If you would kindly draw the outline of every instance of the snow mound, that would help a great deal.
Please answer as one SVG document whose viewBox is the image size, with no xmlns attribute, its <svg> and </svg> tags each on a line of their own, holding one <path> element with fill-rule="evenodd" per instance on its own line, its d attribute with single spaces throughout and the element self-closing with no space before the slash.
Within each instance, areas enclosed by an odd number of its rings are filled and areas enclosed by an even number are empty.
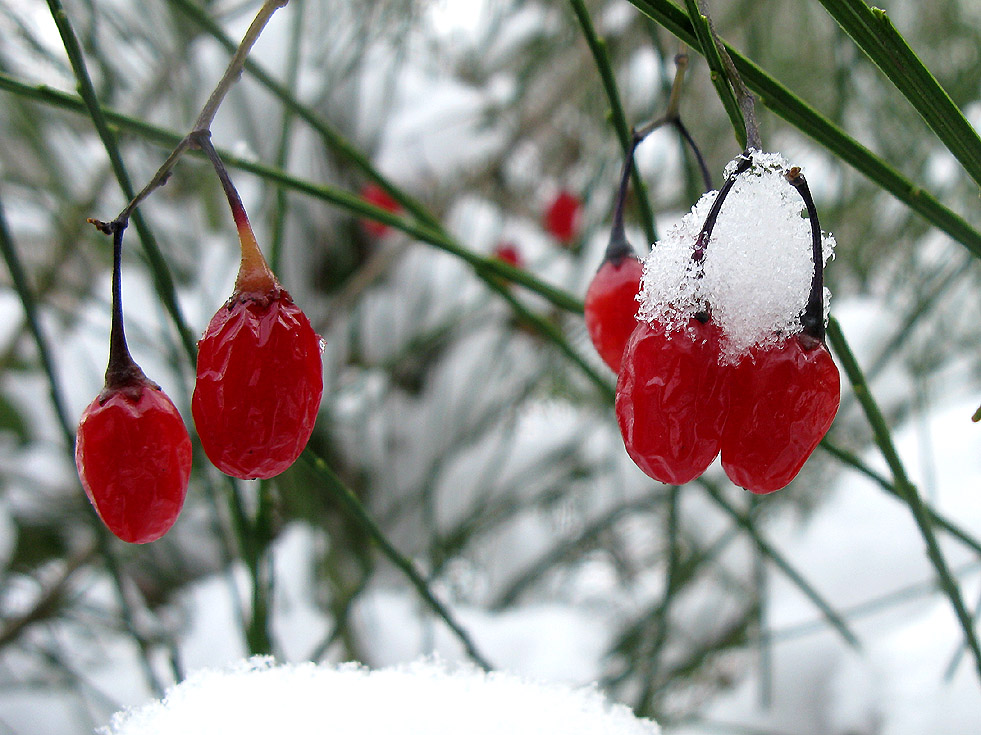
<svg viewBox="0 0 981 735">
<path fill-rule="evenodd" d="M 332 666 L 312 664 L 276 665 L 268 658 L 256 657 L 224 670 L 202 670 L 170 690 L 163 700 L 113 716 L 112 725 L 99 731 L 104 735 L 248 735 L 256 733 L 355 735 L 540 735 L 551 732 L 566 735 L 658 735 L 656 723 L 636 718 L 626 706 L 609 703 L 595 688 L 575 689 L 553 684 L 535 683 L 502 673 L 486 673 L 471 667 L 452 667 L 439 661 L 422 660 L 408 665 L 373 671 L 354 664 Z"/>
<path fill-rule="evenodd" d="M 756 345 L 765 346 L 802 330 L 801 316 L 808 299 L 813 271 L 812 246 L 809 221 L 804 215 L 803 199 L 784 177 L 789 165 L 781 155 L 752 152 L 753 166 L 738 176 L 723 204 L 700 266 L 691 260 L 696 240 L 718 194 L 717 190 L 704 194 L 689 213 L 657 242 L 645 262 L 639 315 L 650 322 L 659 321 L 670 331 L 683 328 L 696 313 L 707 309 L 724 334 L 723 358 L 729 362 Z M 835 242 L 831 235 L 823 235 L 824 262 L 832 256 Z M 735 160 L 726 167 L 727 177 L 734 172 Z M 825 314 L 829 296 L 825 290 Z"/>
</svg>

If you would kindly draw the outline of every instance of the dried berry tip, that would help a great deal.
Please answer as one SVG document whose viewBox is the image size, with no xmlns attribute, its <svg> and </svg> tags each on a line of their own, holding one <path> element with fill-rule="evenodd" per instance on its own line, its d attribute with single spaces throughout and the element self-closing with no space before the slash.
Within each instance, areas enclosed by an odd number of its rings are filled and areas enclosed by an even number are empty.
<svg viewBox="0 0 981 735">
<path fill-rule="evenodd" d="M 213 166 L 225 192 L 239 236 L 241 251 L 241 263 L 235 286 L 235 294 L 267 294 L 280 291 L 279 283 L 266 261 L 259 247 L 240 196 L 235 188 L 225 167 L 213 145 L 208 131 L 202 131 L 194 135 L 194 141 L 206 154 Z"/>
</svg>

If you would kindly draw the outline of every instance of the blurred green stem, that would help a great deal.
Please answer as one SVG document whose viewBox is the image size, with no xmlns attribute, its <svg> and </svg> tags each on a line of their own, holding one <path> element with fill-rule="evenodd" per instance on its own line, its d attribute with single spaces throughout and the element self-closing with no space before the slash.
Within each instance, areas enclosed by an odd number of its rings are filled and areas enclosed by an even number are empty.
<svg viewBox="0 0 981 735">
<path fill-rule="evenodd" d="M 280 271 L 286 227 L 286 220 L 289 202 L 287 191 L 277 186 L 275 193 L 275 205 L 270 227 L 271 231 L 268 259 L 271 268 L 275 274 Z M 292 0 L 292 9 L 294 13 L 294 21 L 288 46 L 289 50 L 286 74 L 286 84 L 288 88 L 295 89 L 299 75 L 302 42 L 305 18 L 306 3 L 302 0 Z M 282 170 L 287 170 L 296 114 L 292 109 L 286 108 L 283 111 L 275 163 L 275 167 Z"/>
<path fill-rule="evenodd" d="M 47 379 L 52 406 L 67 447 L 74 447 L 75 433 L 66 405 L 49 343 L 41 325 L 38 309 L 33 290 L 21 261 L 6 219 L 2 199 L 0 199 L 0 251 L 10 273 L 13 285 L 23 307 L 28 327 L 37 348 L 41 365 Z"/>
<path fill-rule="evenodd" d="M 861 648 L 859 641 L 844 619 L 790 563 L 769 542 L 765 540 L 755 526 L 751 515 L 740 511 L 724 497 L 720 489 L 703 477 L 699 481 L 711 499 L 746 531 L 753 540 L 761 552 L 773 562 L 801 592 L 805 594 L 824 616 L 830 625 L 836 629 L 846 643 L 856 650 Z"/>
<path fill-rule="evenodd" d="M 633 156 L 633 138 L 619 93 L 606 42 L 598 36 L 583 0 L 570 0 L 573 11 L 580 25 L 597 67 L 609 102 L 612 122 L 624 154 Z M 658 240 L 653 215 L 646 186 L 636 166 L 632 166 L 631 176 L 642 220 L 641 224 L 648 242 L 652 244 Z"/>
<path fill-rule="evenodd" d="M 711 81 L 730 121 L 737 142 L 741 150 L 748 149 L 747 122 L 734 93 L 735 86 L 731 84 L 708 17 L 703 13 L 696 0 L 685 0 L 688 16 L 692 24 L 697 43 L 696 48 L 700 49 L 708 64 Z"/>
<path fill-rule="evenodd" d="M 412 561 L 401 553 L 388 539 L 354 493 L 345 485 L 324 460 L 308 448 L 301 454 L 301 459 L 327 487 L 331 494 L 377 544 L 385 556 L 399 569 L 404 573 L 423 600 L 450 629 L 456 636 L 473 662 L 486 671 L 490 671 L 492 667 L 489 662 L 476 647 L 469 634 L 456 620 L 449 609 L 435 596 L 430 586 Z"/>
<path fill-rule="evenodd" d="M 863 0 L 819 0 L 827 11 L 855 43 L 905 97 L 977 184 L 981 186 L 981 137 L 930 71 L 921 61 L 892 23 L 885 10 L 867 5 Z"/>
<path fill-rule="evenodd" d="M 965 639 L 974 657 L 979 680 L 981 678 L 981 650 L 971 616 L 965 605 L 959 588 L 951 574 L 934 533 L 931 516 L 916 489 L 907 476 L 905 469 L 893 443 L 890 429 L 886 420 L 869 390 L 865 377 L 836 320 L 832 318 L 828 325 L 827 335 L 861 405 L 874 435 L 875 441 L 893 476 L 893 483 L 902 499 L 908 506 L 925 542 L 927 554 L 935 569 L 942 589 L 949 599 L 964 633 Z"/>
</svg>

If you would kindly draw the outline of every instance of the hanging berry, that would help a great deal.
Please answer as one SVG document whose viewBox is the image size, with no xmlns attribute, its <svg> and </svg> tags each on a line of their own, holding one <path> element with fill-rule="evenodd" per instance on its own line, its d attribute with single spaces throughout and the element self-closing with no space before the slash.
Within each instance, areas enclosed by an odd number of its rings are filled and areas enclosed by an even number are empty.
<svg viewBox="0 0 981 735">
<path fill-rule="evenodd" d="M 813 270 L 807 305 L 802 316 L 802 331 L 765 347 L 752 349 L 731 369 L 732 397 L 721 449 L 723 468 L 734 483 L 759 495 L 782 489 L 793 480 L 832 424 L 840 403 L 840 375 L 824 343 L 823 240 L 815 206 L 806 183 L 797 167 L 787 173 L 788 180 L 800 193 L 807 209 L 811 226 Z"/>
<path fill-rule="evenodd" d="M 578 197 L 567 189 L 561 189 L 547 207 L 544 218 L 545 229 L 551 234 L 563 245 L 568 246 L 572 244 L 578 236 L 581 214 L 581 203 Z"/>
<path fill-rule="evenodd" d="M 674 324 L 668 327 L 659 319 L 640 321 L 631 336 L 622 358 L 616 393 L 616 414 L 627 452 L 638 466 L 652 478 L 671 484 L 683 484 L 701 475 L 719 453 L 729 405 L 729 386 L 725 367 L 721 363 L 720 330 L 711 318 L 708 304 L 680 327 Z M 730 177 L 718 194 L 690 251 L 690 274 L 698 279 L 707 246 L 723 203 L 737 176 L 751 164 L 747 159 Z"/>
<path fill-rule="evenodd" d="M 634 151 L 644 137 L 635 133 L 625 159 L 615 204 L 611 233 L 604 259 L 587 288 L 584 303 L 584 317 L 588 333 L 595 349 L 611 370 L 618 373 L 626 344 L 637 324 L 636 315 L 638 307 L 637 297 L 644 267 L 626 237 L 624 226 L 624 208 Z"/>
<path fill-rule="evenodd" d="M 632 334 L 623 357 L 616 390 L 616 414 L 626 449 L 631 458 L 649 477 L 670 484 L 683 484 L 701 475 L 719 453 L 728 403 L 728 389 L 723 368 L 719 362 L 719 330 L 705 314 L 690 320 L 688 327 L 668 333 L 660 323 L 640 322 Z"/>
<path fill-rule="evenodd" d="M 214 465 L 227 474 L 242 479 L 270 478 L 283 472 L 298 458 L 312 434 L 323 391 L 321 342 L 304 313 L 280 285 L 258 247 L 244 207 L 210 141 L 202 138 L 199 143 L 210 157 L 225 189 L 240 238 L 241 263 L 233 294 L 212 319 L 198 345 L 197 374 L 192 401 L 193 418 L 205 452 Z"/>
<path fill-rule="evenodd" d="M 831 425 L 840 401 L 839 374 L 824 343 L 825 299 L 822 268 L 834 241 L 822 234 L 812 198 L 797 167 L 785 175 L 804 201 L 810 224 L 810 248 L 797 247 L 807 240 L 806 227 L 783 179 L 787 164 L 780 157 L 751 151 L 730 165 L 723 189 L 706 196 L 654 251 L 645 265 L 641 321 L 624 352 L 617 392 L 617 413 L 628 453 L 651 477 L 675 483 L 698 476 L 721 451 L 723 468 L 734 483 L 755 493 L 768 493 L 784 487 L 794 478 Z M 732 191 L 728 206 L 739 205 L 709 247 L 723 203 Z M 700 229 L 693 236 L 693 220 L 706 207 L 711 207 Z M 693 441 L 702 444 L 697 453 L 689 443 Z"/>
<path fill-rule="evenodd" d="M 820 341 L 806 334 L 797 334 L 784 341 L 761 350 L 753 350 L 730 371 L 731 401 L 721 447 L 722 463 L 726 473 L 735 484 L 757 494 L 766 494 L 783 488 L 793 480 L 833 422 L 840 401 L 840 381 L 838 371 L 828 351 Z"/>
<path fill-rule="evenodd" d="M 114 260 L 112 278 L 112 319 L 109 360 L 104 389 L 83 412 L 77 432 L 75 451 L 76 466 L 84 491 L 101 519 L 113 534 L 129 543 L 146 543 L 159 539 L 173 526 L 184 504 L 191 468 L 191 445 L 187 429 L 175 406 L 157 384 L 149 380 L 131 356 L 125 338 L 121 301 L 121 252 L 124 224 L 114 223 L 111 229 L 114 240 Z"/>
<path fill-rule="evenodd" d="M 584 311 L 586 326 L 592 342 L 599 355 L 613 372 L 619 372 L 626 345 L 637 324 L 636 315 L 638 304 L 636 297 L 640 287 L 643 265 L 636 255 L 631 252 L 612 257 L 608 254 L 592 280 L 585 296 Z"/>
<path fill-rule="evenodd" d="M 374 183 L 368 183 L 361 188 L 360 195 L 362 200 L 374 206 L 389 212 L 395 213 L 399 212 L 401 208 L 398 202 L 382 187 Z M 362 219 L 361 224 L 365 231 L 370 235 L 377 238 L 387 235 L 391 230 L 389 225 L 370 219 Z"/>
<path fill-rule="evenodd" d="M 513 242 L 501 242 L 495 248 L 493 252 L 493 257 L 498 260 L 519 269 L 524 267 L 524 259 L 518 247 Z"/>
</svg>

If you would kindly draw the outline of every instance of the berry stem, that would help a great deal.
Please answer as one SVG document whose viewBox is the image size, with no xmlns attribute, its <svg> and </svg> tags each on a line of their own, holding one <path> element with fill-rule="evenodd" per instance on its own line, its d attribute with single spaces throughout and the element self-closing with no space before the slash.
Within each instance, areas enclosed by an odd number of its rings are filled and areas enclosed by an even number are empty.
<svg viewBox="0 0 981 735">
<path fill-rule="evenodd" d="M 823 264 L 824 264 L 822 233 L 815 204 L 806 181 L 799 167 L 793 167 L 786 174 L 787 181 L 797 190 L 804 202 L 808 215 L 811 227 L 813 271 L 808 301 L 802 316 L 803 333 L 823 342 L 825 341 Z"/>
<path fill-rule="evenodd" d="M 678 115 L 676 114 L 671 123 L 676 129 L 682 138 L 684 142 L 688 144 L 694 155 L 698 164 L 703 180 L 705 191 L 709 191 L 714 188 L 711 173 L 703 156 L 693 137 Z"/>
<path fill-rule="evenodd" d="M 750 150 L 762 150 L 761 136 L 755 110 L 755 98 L 743 81 L 724 44 L 716 32 L 713 21 L 705 0 L 692 0 L 688 5 L 693 24 L 698 16 L 702 17 L 709 36 L 705 43 L 710 42 L 715 49 L 716 63 L 720 63 L 726 80 L 735 95 L 737 107 L 742 118 L 745 132 L 745 147 Z"/>
<path fill-rule="evenodd" d="M 632 130 L 631 141 L 626 153 L 617 195 L 614 206 L 613 221 L 610 238 L 605 254 L 605 260 L 617 264 L 624 258 L 636 254 L 626 238 L 624 224 L 624 209 L 630 181 L 634 167 L 634 154 L 638 145 L 655 130 L 667 124 L 676 128 L 684 141 L 690 146 L 698 162 L 707 190 L 712 188 L 711 175 L 697 145 L 680 118 L 677 108 L 678 101 L 677 97 L 683 70 L 687 64 L 687 55 L 679 54 L 676 58 L 678 69 L 666 115 L 651 122 L 641 128 Z"/>
<path fill-rule="evenodd" d="M 635 254 L 634 250 L 626 238 L 624 224 L 624 209 L 631 175 L 633 167 L 633 158 L 636 148 L 639 144 L 653 128 L 649 126 L 644 133 L 633 130 L 631 142 L 626 154 L 621 174 L 620 182 L 614 208 L 613 221 L 609 242 L 605 254 L 605 260 L 617 264 L 625 258 Z"/>
<path fill-rule="evenodd" d="M 145 384 L 149 382 L 144 373 L 131 356 L 125 336 L 121 291 L 121 253 L 125 224 L 113 223 L 112 307 L 109 357 L 103 394 L 124 388 Z"/>
<path fill-rule="evenodd" d="M 107 222 L 92 219 L 88 221 L 105 234 L 113 234 L 114 224 L 120 222 L 127 222 L 134 211 L 151 193 L 165 184 L 169 179 L 173 169 L 185 152 L 195 146 L 194 136 L 202 131 L 210 131 L 210 127 L 217 112 L 232 86 L 241 76 L 248 54 L 258 39 L 274 13 L 287 4 L 289 0 L 265 0 L 231 59 L 222 77 L 199 114 L 190 134 L 181 139 L 177 145 L 144 188 L 137 193 L 113 221 Z"/>
<path fill-rule="evenodd" d="M 266 261 L 257 243 L 242 201 L 225 167 L 211 141 L 210 130 L 194 131 L 190 136 L 192 144 L 198 147 L 207 155 L 213 166 L 225 192 L 239 236 L 241 249 L 241 263 L 235 286 L 235 295 L 248 294 L 267 294 L 280 288 L 278 281 Z"/>
<path fill-rule="evenodd" d="M 691 260 L 695 263 L 701 265 L 704 259 L 707 246 L 710 239 L 723 203 L 739 175 L 747 170 L 752 164 L 752 157 L 747 153 L 742 154 L 736 167 L 719 191 L 696 239 L 695 247 L 692 253 Z M 697 275 L 701 276 L 701 269 Z"/>
</svg>

